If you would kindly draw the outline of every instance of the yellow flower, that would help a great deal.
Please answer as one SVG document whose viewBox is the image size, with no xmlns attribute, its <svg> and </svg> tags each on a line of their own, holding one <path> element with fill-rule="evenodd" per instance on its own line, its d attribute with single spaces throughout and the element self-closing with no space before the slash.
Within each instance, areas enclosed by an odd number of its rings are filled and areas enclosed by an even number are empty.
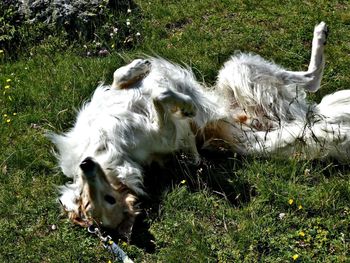
<svg viewBox="0 0 350 263">
<path fill-rule="evenodd" d="M 12 114 L 15 116 L 18 114 L 16 112 Z"/>
<path fill-rule="evenodd" d="M 8 89 L 10 88 L 10 85 L 7 85 L 3 88 Z"/>
<path fill-rule="evenodd" d="M 0 50 L 0 54 L 3 54 L 4 52 L 4 50 Z"/>
<path fill-rule="evenodd" d="M 295 202 L 294 201 L 293 199 L 289 199 L 288 201 L 289 205 L 291 205 Z"/>
<path fill-rule="evenodd" d="M 186 180 L 183 180 L 179 183 L 184 184 L 186 183 Z"/>
<path fill-rule="evenodd" d="M 7 119 L 6 122 L 6 123 L 10 123 L 11 121 L 11 119 Z"/>
<path fill-rule="evenodd" d="M 112 44 L 111 47 L 114 48 L 115 48 L 115 44 Z"/>
<path fill-rule="evenodd" d="M 300 205 L 298 206 L 298 210 L 300 210 L 304 208 L 302 207 L 304 206 Z"/>
<path fill-rule="evenodd" d="M 7 114 L 3 114 L 3 116 L 5 119 L 8 115 Z"/>
<path fill-rule="evenodd" d="M 6 82 L 11 82 L 11 79 L 6 79 Z"/>
<path fill-rule="evenodd" d="M 300 257 L 298 256 L 300 255 L 296 254 L 292 256 L 293 260 L 296 260 Z"/>
<path fill-rule="evenodd" d="M 305 232 L 304 231 L 300 231 L 299 234 L 299 236 L 304 237 L 305 236 Z"/>
</svg>

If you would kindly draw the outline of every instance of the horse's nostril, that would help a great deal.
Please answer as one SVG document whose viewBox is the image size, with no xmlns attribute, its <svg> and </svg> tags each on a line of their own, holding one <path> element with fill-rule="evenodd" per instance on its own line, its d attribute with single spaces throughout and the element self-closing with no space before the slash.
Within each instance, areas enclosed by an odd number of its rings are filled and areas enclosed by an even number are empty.
<svg viewBox="0 0 350 263">
<path fill-rule="evenodd" d="M 80 167 L 84 173 L 89 172 L 93 170 L 95 168 L 96 164 L 91 157 L 88 157 L 82 161 L 80 165 Z"/>
</svg>

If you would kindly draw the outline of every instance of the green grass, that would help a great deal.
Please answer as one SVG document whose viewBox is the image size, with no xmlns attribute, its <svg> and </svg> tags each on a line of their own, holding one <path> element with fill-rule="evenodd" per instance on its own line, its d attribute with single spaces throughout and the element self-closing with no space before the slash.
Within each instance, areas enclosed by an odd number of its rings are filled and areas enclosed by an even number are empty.
<svg viewBox="0 0 350 263">
<path fill-rule="evenodd" d="M 346 1 L 212 1 L 181 0 L 177 1 L 145 1 L 137 0 L 139 23 L 142 41 L 133 48 L 114 51 L 107 57 L 80 57 L 77 47 L 60 49 L 57 39 L 36 43 L 31 55 L 25 53 L 17 60 L 7 60 L 7 53 L 0 56 L 0 114 L 0 262 L 107 262 L 111 257 L 96 239 L 80 227 L 73 226 L 61 212 L 57 201 L 57 186 L 68 181 L 59 170 L 51 151 L 52 146 L 45 136 L 45 131 L 65 131 L 73 125 L 76 111 L 91 94 L 101 80 L 110 83 L 113 71 L 124 63 L 117 51 L 125 57 L 133 57 L 139 54 L 156 54 L 173 61 L 190 65 L 199 79 L 214 83 L 217 72 L 224 61 L 237 50 L 258 53 L 290 69 L 304 70 L 308 63 L 313 26 L 323 19 L 331 29 L 326 49 L 327 61 L 322 89 L 310 98 L 317 101 L 324 95 L 336 90 L 348 88 L 350 81 L 350 4 Z M 181 156 L 171 159 L 167 169 L 154 166 L 147 168 L 145 184 L 149 197 L 141 199 L 143 211 L 136 224 L 131 244 L 119 243 L 136 262 L 350 262 L 350 194 L 349 167 L 329 160 L 315 161 L 245 158 L 238 156 L 213 156 L 206 154 L 201 167 L 194 167 Z"/>
</svg>

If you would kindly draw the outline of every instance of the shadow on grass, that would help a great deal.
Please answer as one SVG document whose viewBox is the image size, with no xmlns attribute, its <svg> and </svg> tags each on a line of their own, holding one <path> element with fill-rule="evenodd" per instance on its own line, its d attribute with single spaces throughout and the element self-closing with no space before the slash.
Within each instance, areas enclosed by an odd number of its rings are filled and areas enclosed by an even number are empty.
<svg viewBox="0 0 350 263">
<path fill-rule="evenodd" d="M 256 190 L 249 180 L 249 176 L 243 173 L 247 166 L 251 166 L 256 158 L 238 156 L 227 152 L 209 151 L 201 152 L 202 159 L 200 164 L 193 164 L 189 158 L 185 155 L 180 154 L 172 157 L 162 166 L 155 164 L 145 168 L 145 177 L 144 184 L 147 197 L 140 198 L 140 207 L 141 213 L 138 217 L 135 223 L 131 239 L 131 243 L 149 253 L 155 253 L 154 237 L 149 230 L 151 222 L 158 219 L 161 214 L 160 209 L 162 203 L 167 192 L 180 185 L 186 184 L 189 191 L 194 192 L 200 191 L 205 189 L 219 197 L 224 199 L 234 207 L 244 206 L 251 201 L 252 197 L 256 196 Z M 280 158 L 272 159 L 268 159 L 279 167 L 290 167 L 297 166 L 300 175 L 304 171 L 306 163 L 314 171 L 314 175 L 302 180 L 312 180 L 322 181 L 322 176 L 329 177 L 341 171 L 345 172 L 346 167 L 336 162 L 331 162 L 327 165 L 322 161 L 309 161 L 299 162 L 295 160 L 279 159 Z M 281 175 L 275 174 L 282 180 L 290 180 Z"/>
<path fill-rule="evenodd" d="M 150 222 L 158 218 L 160 214 L 159 209 L 165 194 L 178 185 L 186 184 L 189 190 L 194 192 L 206 189 L 220 197 L 225 199 L 234 206 L 240 206 L 250 201 L 251 196 L 253 196 L 255 191 L 245 178 L 235 175 L 234 171 L 243 165 L 244 160 L 231 154 L 214 152 L 201 152 L 202 159 L 200 164 L 193 164 L 189 158 L 185 155 L 179 155 L 172 157 L 162 166 L 155 164 L 145 168 L 145 181 L 144 179 L 145 192 L 149 195 L 140 199 L 140 207 L 141 213 L 137 218 L 135 222 L 131 239 L 131 244 L 143 249 L 148 253 L 155 253 L 154 236 L 149 232 Z"/>
</svg>

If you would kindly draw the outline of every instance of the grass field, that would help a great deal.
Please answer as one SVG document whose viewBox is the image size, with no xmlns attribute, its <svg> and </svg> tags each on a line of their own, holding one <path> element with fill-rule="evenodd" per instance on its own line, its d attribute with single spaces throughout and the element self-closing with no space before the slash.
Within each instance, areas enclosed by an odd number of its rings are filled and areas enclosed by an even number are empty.
<svg viewBox="0 0 350 263">
<path fill-rule="evenodd" d="M 346 1 L 295 1 L 239 0 L 235 1 L 189 0 L 168 1 L 158 0 L 149 1 L 137 0 L 132 8 L 130 16 L 140 36 L 132 47 L 116 49 L 108 45 L 110 55 L 105 57 L 80 55 L 78 44 L 61 46 L 59 38 L 47 39 L 35 44 L 15 60 L 9 58 L 7 52 L 0 52 L 0 226 L 0 262 L 107 262 L 112 258 L 95 238 L 82 228 L 72 225 L 61 211 L 57 202 L 57 187 L 68 181 L 57 167 L 52 152 L 52 146 L 44 134 L 49 130 L 59 132 L 72 128 L 77 110 L 91 94 L 100 81 L 110 83 L 113 71 L 125 63 L 122 57 L 134 57 L 140 54 L 154 54 L 191 66 L 199 79 L 212 84 L 221 65 L 237 50 L 257 53 L 290 69 L 303 70 L 308 66 L 313 26 L 323 20 L 329 25 L 330 33 L 326 48 L 327 61 L 321 90 L 309 98 L 318 102 L 324 95 L 337 90 L 348 88 L 350 81 L 350 3 Z M 204 153 L 202 164 L 198 168 L 188 163 L 185 156 L 175 156 L 164 169 L 155 165 L 146 169 L 145 187 L 150 197 L 141 199 L 142 213 L 136 223 L 130 245 L 120 240 L 119 245 L 137 262 L 350 262 L 350 171 L 348 165 L 341 165 L 331 160 L 317 161 L 248 158 L 234 155 Z"/>
</svg>

